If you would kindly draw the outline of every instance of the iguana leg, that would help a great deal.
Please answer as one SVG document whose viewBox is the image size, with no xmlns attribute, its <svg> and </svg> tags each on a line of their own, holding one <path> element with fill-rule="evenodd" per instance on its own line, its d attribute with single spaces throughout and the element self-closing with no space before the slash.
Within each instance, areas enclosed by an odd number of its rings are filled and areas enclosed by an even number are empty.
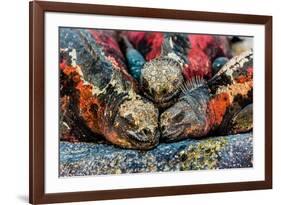
<svg viewBox="0 0 281 205">
<path fill-rule="evenodd" d="M 247 132 L 253 129 L 253 104 L 250 104 L 246 106 L 233 117 L 230 123 L 231 123 L 229 127 L 230 127 L 229 134 L 233 134 Z"/>
</svg>

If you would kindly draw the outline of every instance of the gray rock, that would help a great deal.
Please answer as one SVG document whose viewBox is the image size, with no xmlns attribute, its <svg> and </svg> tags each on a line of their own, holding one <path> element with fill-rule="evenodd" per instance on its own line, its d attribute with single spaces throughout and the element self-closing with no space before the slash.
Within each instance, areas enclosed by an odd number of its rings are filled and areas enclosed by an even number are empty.
<svg viewBox="0 0 281 205">
<path fill-rule="evenodd" d="M 214 169 L 239 168 L 252 167 L 253 153 L 253 136 L 251 131 L 250 133 L 200 139 L 188 139 L 172 143 L 161 143 L 155 148 L 148 151 L 121 149 L 113 145 L 92 143 L 78 143 L 60 142 L 60 177 L 71 176 L 100 175 L 114 174 L 131 173 L 158 172 L 162 172 L 195 170 Z"/>
</svg>

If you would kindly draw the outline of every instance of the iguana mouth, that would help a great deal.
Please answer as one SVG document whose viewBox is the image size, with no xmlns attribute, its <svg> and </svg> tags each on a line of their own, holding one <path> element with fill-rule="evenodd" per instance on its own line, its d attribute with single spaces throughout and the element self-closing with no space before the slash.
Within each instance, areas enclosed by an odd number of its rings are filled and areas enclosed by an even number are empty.
<svg viewBox="0 0 281 205">
<path fill-rule="evenodd" d="M 153 147 L 157 145 L 159 141 L 160 133 L 158 129 L 158 109 L 149 101 L 145 99 L 140 96 L 136 96 L 136 97 L 129 99 L 124 100 L 118 107 L 118 109 L 115 115 L 112 127 L 114 128 L 119 135 L 120 139 L 121 139 L 131 144 L 131 146 L 137 149 L 140 148 L 144 149 Z"/>
<path fill-rule="evenodd" d="M 181 126 L 181 129 L 176 130 L 172 132 L 170 132 L 166 131 L 162 132 L 162 139 L 165 139 L 165 141 L 170 141 L 174 140 L 184 132 L 184 127 Z"/>
<path fill-rule="evenodd" d="M 142 133 L 133 133 L 129 132 L 131 133 L 127 136 L 129 136 L 132 144 L 134 144 L 134 146 L 139 148 L 140 149 L 149 149 L 153 148 L 159 143 L 160 133 L 159 131 L 155 131 L 157 132 L 153 135 L 155 135 L 154 140 L 151 140 L 146 134 Z"/>
</svg>

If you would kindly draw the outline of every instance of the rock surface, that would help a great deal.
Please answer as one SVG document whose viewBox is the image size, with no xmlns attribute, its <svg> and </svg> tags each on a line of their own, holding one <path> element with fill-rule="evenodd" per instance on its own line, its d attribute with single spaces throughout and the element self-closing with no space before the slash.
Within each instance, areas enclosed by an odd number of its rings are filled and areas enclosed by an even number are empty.
<svg viewBox="0 0 281 205">
<path fill-rule="evenodd" d="M 78 143 L 60 142 L 60 168 L 59 173 L 61 177 L 72 176 L 99 175 L 131 173 L 157 172 L 176 171 L 199 170 L 210 169 L 241 168 L 252 167 L 253 153 L 253 138 L 252 131 L 248 133 L 217 137 L 212 137 L 199 140 L 193 139 L 187 139 L 182 141 L 171 143 L 161 143 L 155 148 L 149 151 L 131 150 L 122 149 L 112 145 L 101 143 Z"/>
</svg>

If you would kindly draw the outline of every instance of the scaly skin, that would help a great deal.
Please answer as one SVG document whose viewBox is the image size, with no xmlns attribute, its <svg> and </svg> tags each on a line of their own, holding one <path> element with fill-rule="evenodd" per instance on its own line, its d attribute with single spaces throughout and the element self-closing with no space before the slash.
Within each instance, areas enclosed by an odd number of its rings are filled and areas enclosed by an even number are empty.
<svg viewBox="0 0 281 205">
<path fill-rule="evenodd" d="M 61 73 L 61 92 L 70 97 L 74 103 L 76 114 L 90 130 L 93 135 L 98 134 L 104 137 L 110 142 L 123 148 L 146 149 L 150 149 L 158 144 L 160 134 L 158 130 L 158 109 L 150 102 L 136 93 L 135 80 L 127 73 L 123 56 L 114 37 L 114 33 L 105 31 L 70 29 L 60 29 L 60 35 L 61 61 L 60 65 Z"/>
<path fill-rule="evenodd" d="M 166 108 L 175 103 L 180 92 L 180 87 L 184 81 L 184 78 L 189 80 L 194 76 L 199 76 L 205 79 L 209 79 L 212 75 L 212 61 L 217 57 L 227 56 L 228 45 L 227 42 L 227 38 L 223 36 L 201 35 L 192 35 L 172 33 L 148 32 L 125 32 L 122 34 L 128 38 L 128 39 L 140 53 L 144 56 L 147 61 L 141 69 L 140 84 L 145 96 L 151 100 L 160 108 Z M 138 69 L 136 73 L 140 72 Z"/>
<path fill-rule="evenodd" d="M 123 34 L 145 58 L 146 62 L 141 69 L 140 82 L 140 86 L 145 96 L 154 102 L 158 107 L 163 108 L 167 107 L 174 103 L 173 99 L 178 95 L 180 91 L 179 87 L 183 82 L 182 68 L 186 61 L 188 46 L 188 41 L 185 35 L 173 33 L 167 34 L 156 32 L 124 32 Z"/>
<path fill-rule="evenodd" d="M 140 82 L 145 96 L 151 100 L 160 108 L 165 108 L 171 105 L 161 116 L 160 123 L 162 131 L 162 137 L 167 141 L 179 140 L 188 137 L 203 137 L 213 132 L 228 133 L 242 132 L 251 129 L 251 123 L 247 122 L 247 117 L 251 111 L 242 108 L 252 102 L 252 58 L 251 54 L 234 58 L 216 73 L 207 83 L 203 83 L 202 79 L 209 79 L 212 72 L 210 65 L 211 59 L 207 54 L 211 51 L 212 58 L 218 57 L 214 50 L 209 50 L 209 39 L 206 44 L 194 46 L 188 54 L 187 49 L 186 38 L 181 35 L 171 34 L 132 32 L 127 33 L 139 33 L 130 40 L 148 61 L 142 68 Z M 159 140 L 158 121 L 158 109 L 148 100 L 137 94 L 136 81 L 128 74 L 124 58 L 118 46 L 114 32 L 91 30 L 73 30 L 65 29 L 60 32 L 61 64 L 61 84 L 62 102 L 63 108 L 68 101 L 77 106 L 73 110 L 91 132 L 102 136 L 112 143 L 124 148 L 149 149 L 157 145 Z M 184 95 L 178 99 L 180 92 L 179 88 L 183 85 L 184 77 L 191 83 L 187 85 L 188 89 L 184 88 Z M 140 46 L 146 44 L 152 47 L 150 51 L 138 47 L 138 41 Z M 244 127 L 238 126 L 239 122 L 243 122 Z M 132 36 L 127 34 L 128 39 Z"/>
<path fill-rule="evenodd" d="M 212 68 L 212 63 L 216 58 L 221 57 L 231 57 L 228 51 L 229 49 L 227 37 L 225 36 L 205 35 L 191 34 L 187 36 L 190 43 L 190 48 L 187 57 L 188 60 L 183 69 L 183 74 L 186 80 L 189 80 L 195 76 L 199 76 L 207 80 L 211 78 L 213 73 Z"/>
<path fill-rule="evenodd" d="M 189 82 L 183 89 L 184 94 L 179 101 L 165 111 L 161 116 L 160 123 L 162 134 L 162 138 L 167 141 L 171 141 L 178 140 L 189 137 L 193 137 L 197 138 L 202 137 L 214 132 L 219 132 L 220 134 L 232 132 L 231 125 L 235 124 L 235 117 L 239 111 L 243 109 L 247 105 L 252 103 L 253 75 L 253 55 L 251 51 L 247 51 L 239 56 L 233 58 L 221 68 L 222 69 L 206 83 L 200 78 L 193 78 L 193 81 Z M 252 128 L 250 126 L 246 126 L 245 132 Z M 242 119 L 246 119 L 242 113 Z M 251 119 L 251 115 L 247 115 Z M 238 131 L 243 132 L 241 129 Z M 246 113 L 250 113 L 248 110 Z"/>
<path fill-rule="evenodd" d="M 139 81 L 140 80 L 141 72 L 142 69 L 145 63 L 146 62 L 141 53 L 134 48 L 125 35 L 122 35 L 122 38 L 124 42 L 126 49 L 126 58 L 128 62 L 128 68 L 130 73 L 135 79 Z"/>
</svg>

